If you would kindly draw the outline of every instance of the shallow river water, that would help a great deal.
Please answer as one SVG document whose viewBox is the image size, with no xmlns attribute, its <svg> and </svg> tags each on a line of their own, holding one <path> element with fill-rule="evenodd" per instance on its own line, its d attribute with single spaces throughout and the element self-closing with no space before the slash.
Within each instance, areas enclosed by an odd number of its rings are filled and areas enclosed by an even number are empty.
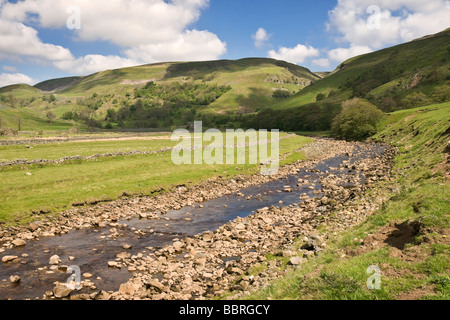
<svg viewBox="0 0 450 320">
<path fill-rule="evenodd" d="M 21 257 L 19 262 L 0 264 L 0 300 L 13 299 L 17 300 L 30 299 L 41 299 L 44 293 L 53 289 L 55 281 L 66 282 L 69 276 L 64 269 L 50 271 L 49 258 L 56 254 L 61 258 L 61 265 L 71 266 L 75 265 L 79 267 L 82 274 L 89 273 L 94 276 L 90 279 L 95 285 L 97 290 L 117 291 L 120 285 L 131 278 L 132 274 L 126 269 L 109 268 L 107 262 L 115 259 L 117 254 L 126 251 L 132 255 L 149 251 L 148 247 L 159 248 L 172 243 L 174 239 L 180 239 L 207 231 L 213 231 L 237 217 L 245 217 L 264 207 L 296 205 L 302 201 L 298 198 L 304 193 L 312 198 L 322 196 L 315 190 L 321 190 L 319 175 L 315 170 L 342 175 L 342 171 L 333 170 L 347 160 L 351 163 L 358 160 L 376 157 L 382 155 L 383 147 L 375 146 L 370 150 L 356 149 L 351 156 L 343 155 L 320 162 L 317 166 L 279 180 L 256 186 L 245 188 L 240 191 L 243 195 L 233 194 L 202 203 L 202 208 L 198 204 L 170 212 L 156 220 L 136 219 L 117 222 L 121 226 L 117 227 L 120 236 L 115 240 L 108 238 L 110 226 L 103 228 L 93 228 L 86 230 L 74 230 L 64 235 L 27 242 L 26 246 L 9 250 L 0 255 L 0 259 L 7 254 Z M 9 279 L 10 275 L 18 275 L 22 278 L 20 284 L 16 285 L 10 283 Z M 138 229 L 155 231 L 140 236 L 133 231 Z M 309 184 L 298 186 L 298 179 L 306 176 Z M 290 186 L 293 192 L 283 192 L 284 186 Z M 130 250 L 125 250 L 121 247 L 126 244 L 133 246 Z M 362 175 L 358 172 L 352 171 L 345 174 Z M 94 292 L 84 290 L 80 292 Z M 69 260 L 72 255 L 75 259 Z M 28 257 L 21 256 L 26 253 Z"/>
</svg>

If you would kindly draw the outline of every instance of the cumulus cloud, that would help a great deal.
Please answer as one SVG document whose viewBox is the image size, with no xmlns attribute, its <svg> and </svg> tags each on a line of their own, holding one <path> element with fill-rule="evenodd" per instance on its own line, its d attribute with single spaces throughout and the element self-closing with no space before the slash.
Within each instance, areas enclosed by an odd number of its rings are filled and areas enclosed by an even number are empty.
<svg viewBox="0 0 450 320">
<path fill-rule="evenodd" d="M 136 61 L 146 62 L 148 63 L 162 61 L 192 61 L 215 60 L 226 52 L 226 43 L 222 42 L 215 34 L 207 31 L 187 30 L 171 41 L 167 41 L 151 44 L 145 44 L 133 47 L 125 51 L 126 56 Z M 198 49 L 200 45 L 201 50 Z"/>
<path fill-rule="evenodd" d="M 318 66 L 322 68 L 329 68 L 331 66 L 330 61 L 329 59 L 325 58 L 319 58 L 321 59 L 316 59 L 312 60 L 312 64 L 316 66 Z"/>
<path fill-rule="evenodd" d="M 32 57 L 39 60 L 52 61 L 58 61 L 68 59 L 72 59 L 72 55 L 69 50 L 57 45 L 43 43 L 39 38 L 36 30 L 19 22 L 0 19 L 0 57 L 7 58 L 11 57 L 14 58 L 20 56 Z"/>
<path fill-rule="evenodd" d="M 336 40 L 358 46 L 376 49 L 409 41 L 427 35 L 436 33 L 443 30 L 449 26 L 448 19 L 450 15 L 450 0 L 429 0 L 425 1 L 415 0 L 378 0 L 375 8 L 373 0 L 339 0 L 337 6 L 329 12 L 329 19 L 328 30 L 334 30 L 338 34 Z M 370 26 L 375 20 L 379 26 L 375 28 Z"/>
<path fill-rule="evenodd" d="M 67 0 L 26 0 L 15 3 L 0 1 L 0 46 L 1 58 L 14 55 L 30 57 L 37 59 L 45 59 L 60 69 L 72 73 L 82 73 L 99 71 L 105 68 L 118 68 L 132 65 L 170 60 L 175 61 L 217 59 L 226 52 L 226 43 L 221 41 L 216 35 L 206 30 L 201 31 L 189 29 L 190 25 L 197 21 L 201 14 L 201 10 L 209 5 L 209 0 L 114 0 L 79 1 Z M 69 50 L 60 46 L 42 42 L 39 38 L 36 30 L 28 25 L 37 25 L 42 28 L 67 29 L 67 21 L 71 13 L 68 9 L 74 6 L 79 7 L 81 28 L 74 31 L 74 38 L 79 41 L 104 41 L 112 43 L 122 49 L 122 55 L 106 56 L 91 54 L 81 57 L 74 57 Z M 16 39 L 17 43 L 13 43 L 12 39 Z"/>
<path fill-rule="evenodd" d="M 37 82 L 35 80 L 24 74 L 18 73 L 4 73 L 0 74 L 0 87 L 2 87 L 14 84 L 21 83 L 26 84 L 33 85 Z"/>
<path fill-rule="evenodd" d="M 267 32 L 264 28 L 259 28 L 257 31 L 252 37 L 254 41 L 254 44 L 256 48 L 261 48 L 265 46 L 267 42 L 270 38 L 269 34 Z"/>
<path fill-rule="evenodd" d="M 366 46 L 357 46 L 352 44 L 349 48 L 340 48 L 334 49 L 328 52 L 328 56 L 330 60 L 340 63 L 345 61 L 353 57 L 372 52 L 373 51 L 370 47 Z"/>
<path fill-rule="evenodd" d="M 269 51 L 269 57 L 274 59 L 287 61 L 292 63 L 299 64 L 303 63 L 306 59 L 319 56 L 320 54 L 319 50 L 311 46 L 307 46 L 299 44 L 293 48 L 281 47 L 278 51 L 272 50 Z"/>
</svg>

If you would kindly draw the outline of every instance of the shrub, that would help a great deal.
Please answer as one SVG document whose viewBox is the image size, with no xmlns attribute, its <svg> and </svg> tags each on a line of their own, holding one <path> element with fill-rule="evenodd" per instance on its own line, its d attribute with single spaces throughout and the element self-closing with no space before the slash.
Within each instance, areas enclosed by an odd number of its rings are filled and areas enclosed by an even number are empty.
<svg viewBox="0 0 450 320">
<path fill-rule="evenodd" d="M 337 92 L 333 90 L 331 90 L 328 95 L 328 98 L 332 97 L 337 95 Z"/>
<path fill-rule="evenodd" d="M 332 126 L 332 133 L 334 137 L 347 140 L 356 141 L 363 140 L 375 134 L 376 132 L 376 127 L 378 123 L 383 117 L 384 113 L 375 106 L 367 101 L 356 98 L 343 103 L 341 113 L 339 113 L 333 121 Z"/>
<path fill-rule="evenodd" d="M 401 100 L 401 103 L 404 108 L 412 108 L 424 106 L 431 104 L 431 100 L 427 97 L 427 95 L 422 92 L 415 92 L 411 94 L 410 94 Z"/>
<path fill-rule="evenodd" d="M 291 95 L 291 93 L 289 91 L 281 89 L 276 89 L 278 90 L 275 90 L 272 96 L 273 98 L 280 99 L 285 99 L 290 97 Z"/>
<path fill-rule="evenodd" d="M 325 99 L 326 99 L 326 98 L 325 94 L 321 93 L 316 96 L 316 101 L 321 101 Z"/>
<path fill-rule="evenodd" d="M 8 128 L 4 129 L 0 129 L 0 136 L 5 136 L 9 137 L 14 136 L 18 136 L 18 131 L 17 129 L 13 129 Z"/>
<path fill-rule="evenodd" d="M 73 120 L 74 116 L 73 112 L 71 111 L 67 111 L 69 112 L 65 112 L 62 116 L 61 118 L 64 120 Z"/>
</svg>

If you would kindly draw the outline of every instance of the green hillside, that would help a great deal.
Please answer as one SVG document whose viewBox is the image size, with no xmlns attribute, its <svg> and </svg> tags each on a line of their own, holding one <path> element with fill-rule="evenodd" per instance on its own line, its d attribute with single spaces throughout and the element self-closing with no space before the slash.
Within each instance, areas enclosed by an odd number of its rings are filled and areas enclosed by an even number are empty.
<svg viewBox="0 0 450 320">
<path fill-rule="evenodd" d="M 62 130 L 66 131 L 73 127 L 73 123 L 67 121 L 59 120 L 55 120 L 51 121 L 44 115 L 26 108 L 13 108 L 0 104 L 0 129 L 10 128 L 15 129 L 22 131 L 35 131 L 48 130 L 55 131 Z"/>
<path fill-rule="evenodd" d="M 415 107 L 425 106 L 431 103 L 440 103 L 449 100 L 450 84 L 450 28 L 442 32 L 407 43 L 375 52 L 355 57 L 344 62 L 331 74 L 303 90 L 296 95 L 274 106 L 275 109 L 283 109 L 302 106 L 314 103 L 322 104 L 341 102 L 352 97 L 366 98 L 386 112 Z"/>
<path fill-rule="evenodd" d="M 26 85 L 16 85 L 0 89 L 0 99 L 6 106 L 24 108 L 45 117 L 50 111 L 59 119 L 72 120 L 94 127 L 152 127 L 167 128 L 188 125 L 195 118 L 199 119 L 208 115 L 243 114 L 254 113 L 271 106 L 282 99 L 294 94 L 320 78 L 304 67 L 277 60 L 261 58 L 248 58 L 234 61 L 228 60 L 197 62 L 169 63 L 160 63 L 99 72 L 85 77 L 72 77 L 48 80 L 31 87 Z M 141 91 L 149 83 L 155 84 L 156 90 L 145 92 Z"/>
</svg>

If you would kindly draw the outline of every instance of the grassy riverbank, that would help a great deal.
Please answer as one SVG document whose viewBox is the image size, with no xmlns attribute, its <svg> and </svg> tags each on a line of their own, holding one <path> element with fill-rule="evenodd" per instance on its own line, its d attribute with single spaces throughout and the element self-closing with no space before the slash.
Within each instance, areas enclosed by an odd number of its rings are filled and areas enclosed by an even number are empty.
<svg viewBox="0 0 450 320">
<path fill-rule="evenodd" d="M 358 299 L 450 299 L 450 215 L 450 204 L 448 176 L 449 168 L 447 163 L 449 134 L 450 103 L 426 107 L 392 113 L 386 118 L 374 140 L 392 144 L 399 149 L 391 181 L 385 182 L 370 190 L 370 195 L 384 199 L 380 208 L 363 223 L 336 235 L 329 235 L 326 249 L 316 257 L 309 260 L 296 269 L 288 268 L 285 276 L 274 282 L 264 289 L 245 297 L 245 299 L 327 299 L 337 300 Z M 367 273 L 368 266 L 377 265 L 381 271 L 381 290 L 369 290 L 366 283 L 371 274 Z M 281 270 L 286 268 L 287 259 L 281 259 Z M 272 256 L 268 259 L 278 259 Z"/>
</svg>

